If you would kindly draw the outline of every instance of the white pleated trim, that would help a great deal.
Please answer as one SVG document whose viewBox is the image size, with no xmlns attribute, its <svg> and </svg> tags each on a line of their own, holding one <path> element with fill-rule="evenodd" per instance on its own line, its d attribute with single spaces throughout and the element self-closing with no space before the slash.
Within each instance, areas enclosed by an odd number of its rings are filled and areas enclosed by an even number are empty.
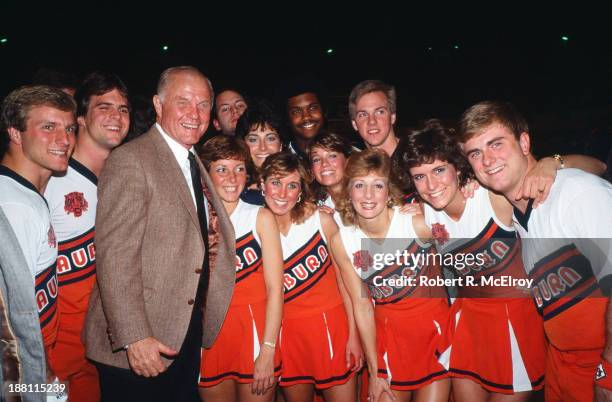
<svg viewBox="0 0 612 402">
<path fill-rule="evenodd" d="M 333 359 L 334 353 L 333 347 L 329 330 L 326 318 L 326 315 L 323 311 L 323 316 L 326 329 L 327 338 L 328 340 L 328 344 L 330 355 L 330 360 Z"/>
<path fill-rule="evenodd" d="M 434 324 L 439 335 L 443 334 L 442 333 L 440 324 L 435 320 L 432 320 Z"/>
<path fill-rule="evenodd" d="M 387 375 L 387 381 L 390 385 L 392 378 L 392 373 L 389 366 L 388 359 L 388 355 L 386 351 L 385 352 L 383 356 L 383 359 L 385 363 L 386 367 Z"/>
<path fill-rule="evenodd" d="M 528 376 L 515 334 L 510 320 L 508 320 L 508 328 L 510 336 L 510 341 L 512 362 L 513 384 L 513 388 L 514 392 L 528 391 L 532 390 L 531 382 Z"/>
<path fill-rule="evenodd" d="M 452 345 L 442 352 L 438 358 L 438 362 L 448 371 L 450 367 L 450 357 L 452 349 Z"/>
<path fill-rule="evenodd" d="M 447 370 L 449 370 L 450 366 L 450 358 L 452 350 L 452 343 L 447 349 L 442 352 L 438 358 L 438 362 Z M 457 328 L 460 318 L 461 312 L 459 309 L 455 315 L 455 329 Z M 437 328 L 439 333 L 441 333 L 441 329 L 438 323 L 434 320 L 434 322 Z"/>
<path fill-rule="evenodd" d="M 255 361 L 259 355 L 260 351 L 260 344 L 259 340 L 256 326 L 254 318 L 251 307 L 251 305 L 248 305 L 251 317 L 252 322 L 253 338 L 253 361 Z"/>
</svg>

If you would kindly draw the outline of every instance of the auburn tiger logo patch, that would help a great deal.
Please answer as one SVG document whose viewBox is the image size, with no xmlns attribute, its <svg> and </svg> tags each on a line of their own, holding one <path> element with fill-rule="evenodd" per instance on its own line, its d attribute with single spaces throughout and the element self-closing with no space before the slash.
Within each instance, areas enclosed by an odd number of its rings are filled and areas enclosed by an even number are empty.
<svg viewBox="0 0 612 402">
<path fill-rule="evenodd" d="M 434 223 L 431 228 L 432 236 L 441 246 L 449 240 L 449 234 L 447 230 L 446 229 L 444 224 Z"/>
<path fill-rule="evenodd" d="M 374 262 L 373 258 L 370 254 L 368 250 L 357 250 L 353 255 L 353 266 L 364 271 L 369 271 L 370 267 L 372 267 Z"/>
<path fill-rule="evenodd" d="M 54 230 L 52 226 L 50 226 L 47 233 L 48 239 L 47 237 L 49 247 L 56 248 L 57 246 L 57 241 L 56 236 Z"/>
<path fill-rule="evenodd" d="M 72 214 L 76 217 L 82 216 L 82 214 L 88 210 L 88 203 L 84 196 L 83 192 L 76 192 L 76 191 L 65 195 L 65 202 L 64 209 L 67 214 Z"/>
</svg>

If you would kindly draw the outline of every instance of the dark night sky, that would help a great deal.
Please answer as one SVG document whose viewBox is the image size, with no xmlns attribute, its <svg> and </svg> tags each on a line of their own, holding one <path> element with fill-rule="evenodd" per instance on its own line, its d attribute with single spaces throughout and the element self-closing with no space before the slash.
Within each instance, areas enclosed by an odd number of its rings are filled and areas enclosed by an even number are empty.
<svg viewBox="0 0 612 402">
<path fill-rule="evenodd" d="M 0 36 L 9 40 L 0 46 L 0 98 L 18 85 L 26 84 L 38 67 L 61 69 L 82 75 L 94 69 L 114 71 L 124 79 L 132 92 L 150 96 L 160 71 L 171 65 L 193 64 L 209 76 L 215 86 L 237 85 L 252 95 L 271 96 L 281 78 L 305 71 L 315 74 L 325 82 L 338 105 L 337 116 L 345 113 L 346 98 L 352 86 L 363 79 L 378 78 L 396 85 L 398 93 L 398 125 L 413 126 L 423 119 L 434 116 L 454 119 L 469 105 L 488 97 L 513 101 L 545 136 L 573 136 L 596 125 L 612 128 L 612 38 L 602 10 L 592 9 L 582 12 L 575 7 L 566 9 L 558 4 L 539 10 L 505 2 L 493 7 L 516 7 L 512 13 L 505 9 L 481 9 L 477 12 L 448 10 L 441 4 L 422 9 L 395 10 L 390 4 L 352 5 L 345 10 L 333 13 L 313 3 L 292 3 L 283 10 L 264 10 L 259 2 L 246 10 L 238 3 L 221 3 L 213 10 L 179 1 L 172 10 L 110 2 L 48 4 L 43 10 L 36 4 L 5 0 L 0 7 Z M 330 56 L 324 51 L 328 48 L 335 49 Z M 169 45 L 167 53 L 161 50 L 162 45 Z M 569 37 L 567 43 L 561 40 L 562 34 Z M 222 24 L 221 16 L 229 19 Z"/>
</svg>

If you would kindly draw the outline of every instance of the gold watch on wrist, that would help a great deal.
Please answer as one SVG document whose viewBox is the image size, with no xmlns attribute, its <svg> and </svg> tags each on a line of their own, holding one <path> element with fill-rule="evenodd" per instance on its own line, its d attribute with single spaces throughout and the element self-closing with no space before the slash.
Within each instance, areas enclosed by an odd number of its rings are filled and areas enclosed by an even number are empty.
<svg viewBox="0 0 612 402">
<path fill-rule="evenodd" d="M 565 167 L 564 160 L 560 154 L 554 154 L 552 157 L 557 161 L 559 162 L 560 166 L 559 170 L 560 169 L 564 169 Z"/>
</svg>

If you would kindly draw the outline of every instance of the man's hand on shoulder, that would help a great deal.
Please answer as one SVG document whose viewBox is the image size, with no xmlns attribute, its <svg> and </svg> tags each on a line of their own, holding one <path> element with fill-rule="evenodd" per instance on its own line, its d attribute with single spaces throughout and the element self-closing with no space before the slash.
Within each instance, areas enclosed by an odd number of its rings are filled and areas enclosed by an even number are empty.
<svg viewBox="0 0 612 402">
<path fill-rule="evenodd" d="M 165 371 L 166 368 L 160 356 L 162 354 L 168 356 L 175 356 L 178 352 L 165 345 L 152 337 L 148 337 L 130 344 L 127 350 L 127 355 L 130 366 L 136 374 L 146 377 L 154 377 Z"/>
</svg>

